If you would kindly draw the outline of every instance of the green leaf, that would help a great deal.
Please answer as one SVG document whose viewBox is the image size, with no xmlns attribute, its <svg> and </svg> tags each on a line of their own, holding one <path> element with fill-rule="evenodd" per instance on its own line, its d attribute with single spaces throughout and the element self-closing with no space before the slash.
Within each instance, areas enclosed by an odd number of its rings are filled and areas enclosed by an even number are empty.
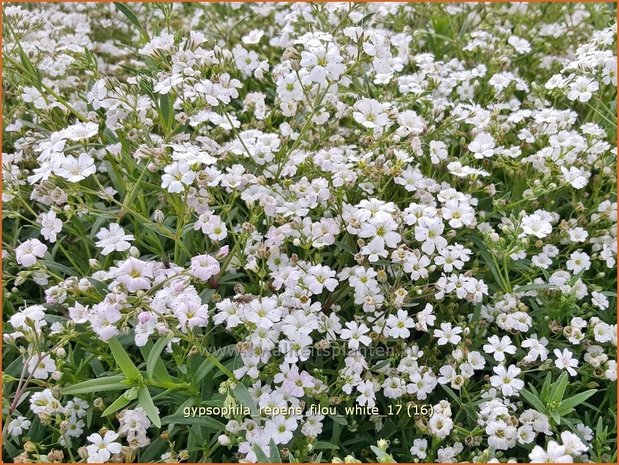
<svg viewBox="0 0 619 465">
<path fill-rule="evenodd" d="M 162 124 L 164 125 L 166 133 L 170 130 L 172 125 L 174 121 L 174 113 L 170 99 L 169 94 L 161 94 L 159 98 L 160 116 L 161 116 Z"/>
<path fill-rule="evenodd" d="M 552 385 L 552 373 L 549 371 L 542 386 L 541 391 L 541 397 L 544 398 L 548 398 Z"/>
<path fill-rule="evenodd" d="M 265 453 L 262 449 L 258 444 L 254 444 L 253 448 L 257 458 L 258 463 L 270 463 L 268 458 Z"/>
<path fill-rule="evenodd" d="M 256 404 L 250 393 L 244 385 L 239 382 L 233 390 L 234 393 L 238 401 L 244 406 L 249 408 L 252 416 L 257 416 L 258 412 Z"/>
<path fill-rule="evenodd" d="M 375 454 L 379 463 L 393 463 L 394 461 L 392 457 L 385 451 L 376 446 L 372 445 L 370 447 L 371 449 Z"/>
<path fill-rule="evenodd" d="M 108 342 L 115 360 L 121 370 L 129 380 L 138 381 L 141 379 L 141 374 L 135 365 L 131 360 L 127 353 L 116 337 L 112 337 Z"/>
<path fill-rule="evenodd" d="M 477 420 L 477 415 L 475 410 L 473 406 L 469 404 L 463 404 L 458 396 L 451 388 L 445 385 L 440 385 L 447 393 L 465 412 L 471 421 L 476 422 Z"/>
<path fill-rule="evenodd" d="M 124 407 L 131 402 L 124 394 L 118 398 L 103 411 L 101 415 L 104 417 L 116 412 Z"/>
<path fill-rule="evenodd" d="M 93 287 L 101 297 L 105 297 L 107 294 L 107 288 L 105 284 L 105 283 L 90 277 L 87 277 L 87 280 L 91 283 Z"/>
<path fill-rule="evenodd" d="M 354 255 L 357 253 L 355 249 L 350 245 L 341 241 L 336 241 L 335 245 L 337 249 L 338 248 L 341 249 Z"/>
<path fill-rule="evenodd" d="M 500 285 L 501 289 L 505 292 L 511 292 L 507 285 L 497 266 L 492 254 L 489 250 L 484 241 L 477 237 L 472 235 L 470 235 L 466 238 L 470 240 L 478 247 L 481 256 L 484 262 L 487 266 L 493 276 L 495 282 Z"/>
<path fill-rule="evenodd" d="M 557 286 L 553 284 L 543 283 L 539 283 L 541 284 L 531 284 L 520 286 L 519 286 L 513 291 L 516 293 L 522 293 L 533 290 L 548 289 L 557 289 Z"/>
<path fill-rule="evenodd" d="M 155 343 L 148 356 L 147 361 L 147 375 L 149 379 L 153 379 L 158 363 L 162 363 L 161 362 L 160 356 L 163 350 L 170 340 L 169 338 L 161 338 Z M 162 367 L 167 375 L 168 374 L 164 366 Z"/>
<path fill-rule="evenodd" d="M 347 419 L 342 415 L 329 415 L 329 419 L 330 417 L 335 423 L 343 426 L 347 426 L 348 424 Z"/>
<path fill-rule="evenodd" d="M 271 439 L 269 444 L 269 448 L 270 460 L 273 463 L 282 463 L 282 460 L 280 455 L 279 450 L 273 439 Z"/>
<path fill-rule="evenodd" d="M 526 389 L 522 389 L 520 392 L 523 398 L 529 402 L 535 409 L 542 413 L 548 412 L 544 403 L 536 395 Z"/>
<path fill-rule="evenodd" d="M 559 403 L 562 400 L 568 385 L 568 374 L 564 371 L 559 377 L 557 381 L 554 385 L 551 391 L 549 396 L 548 401 L 555 403 Z"/>
<path fill-rule="evenodd" d="M 556 410 L 560 415 L 565 415 L 571 412 L 574 408 L 582 403 L 597 392 L 594 388 L 586 391 L 579 393 L 567 399 L 563 400 L 559 406 Z"/>
<path fill-rule="evenodd" d="M 326 441 L 317 441 L 315 445 L 314 444 L 314 449 L 321 450 L 327 449 L 328 450 L 338 450 L 339 446 L 336 445 Z"/>
<path fill-rule="evenodd" d="M 46 266 L 46 268 L 63 273 L 69 276 L 75 276 L 80 274 L 69 267 L 57 262 L 49 260 L 40 260 L 39 262 Z"/>
<path fill-rule="evenodd" d="M 205 359 L 198 368 L 194 374 L 192 381 L 192 385 L 198 385 L 202 380 L 215 366 L 213 362 L 209 359 Z"/>
<path fill-rule="evenodd" d="M 161 424 L 164 425 L 168 424 L 191 425 L 198 425 L 217 432 L 221 432 L 225 431 L 225 424 L 209 416 L 186 416 L 177 414 L 168 416 L 161 419 Z"/>
<path fill-rule="evenodd" d="M 63 389 L 62 393 L 66 395 L 73 395 L 89 393 L 112 391 L 125 389 L 127 388 L 127 384 L 120 382 L 126 380 L 125 375 L 117 375 L 115 376 L 108 377 L 101 379 L 93 379 L 78 383 Z"/>
<path fill-rule="evenodd" d="M 156 438 L 147 448 L 144 448 L 142 453 L 138 456 L 137 461 L 140 463 L 144 463 L 155 462 L 162 456 L 169 447 L 168 441 L 165 441 L 160 438 Z"/>
<path fill-rule="evenodd" d="M 137 27 L 146 40 L 150 40 L 148 34 L 135 14 L 131 9 L 124 4 L 119 2 L 114 2 L 116 8 L 124 14 L 133 25 Z"/>
<path fill-rule="evenodd" d="M 161 428 L 161 422 L 158 409 L 154 404 L 151 396 L 148 389 L 145 385 L 142 385 L 139 391 L 138 396 L 138 400 L 139 404 L 144 410 L 144 411 L 151 421 L 157 428 Z"/>
<path fill-rule="evenodd" d="M 282 458 L 279 454 L 279 449 L 273 440 L 272 438 L 270 442 L 269 440 L 269 454 L 271 457 L 271 462 L 274 463 L 282 463 Z"/>
</svg>

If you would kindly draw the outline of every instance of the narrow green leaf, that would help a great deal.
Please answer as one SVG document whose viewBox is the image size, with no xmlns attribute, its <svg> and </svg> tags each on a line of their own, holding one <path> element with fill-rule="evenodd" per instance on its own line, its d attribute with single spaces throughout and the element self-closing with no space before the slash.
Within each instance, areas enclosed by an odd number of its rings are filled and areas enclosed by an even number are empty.
<svg viewBox="0 0 619 465">
<path fill-rule="evenodd" d="M 557 286 L 553 284 L 543 283 L 539 283 L 541 284 L 529 284 L 521 286 L 519 286 L 513 291 L 517 293 L 522 293 L 533 290 L 550 289 L 557 289 Z"/>
<path fill-rule="evenodd" d="M 481 256 L 484 262 L 490 271 L 493 276 L 495 282 L 500 285 L 501 289 L 505 292 L 509 292 L 503 277 L 500 272 L 496 266 L 495 262 L 492 255 L 484 241 L 479 238 L 475 236 L 470 235 L 466 238 L 470 240 L 478 247 Z"/>
<path fill-rule="evenodd" d="M 520 392 L 523 398 L 529 402 L 535 409 L 544 414 L 547 410 L 541 399 L 531 392 L 523 388 Z"/>
<path fill-rule="evenodd" d="M 326 441 L 317 441 L 315 445 L 314 444 L 314 449 L 321 450 L 338 450 L 339 446 L 336 445 Z"/>
<path fill-rule="evenodd" d="M 96 279 L 87 276 L 87 280 L 91 283 L 93 287 L 101 297 L 105 297 L 107 294 L 107 286 L 102 282 Z"/>
<path fill-rule="evenodd" d="M 233 390 L 234 393 L 238 401 L 244 406 L 249 408 L 252 416 L 258 415 L 258 412 L 255 400 L 252 397 L 249 391 L 244 385 L 239 382 Z"/>
<path fill-rule="evenodd" d="M 125 389 L 127 388 L 127 384 L 120 382 L 126 380 L 125 375 L 118 375 L 109 377 L 101 379 L 93 379 L 78 383 L 63 389 L 62 393 L 66 395 L 72 395 L 119 390 Z"/>
<path fill-rule="evenodd" d="M 568 385 L 568 375 L 566 372 L 562 372 L 557 381 L 552 388 L 549 397 L 549 401 L 554 403 L 558 403 L 562 400 Z"/>
<path fill-rule="evenodd" d="M 329 415 L 329 419 L 330 417 L 335 423 L 340 425 L 343 426 L 347 426 L 348 424 L 347 419 L 342 415 Z"/>
<path fill-rule="evenodd" d="M 41 263 L 49 269 L 63 273 L 69 276 L 75 276 L 80 274 L 68 266 L 56 262 L 51 260 L 40 260 L 39 263 Z"/>
<path fill-rule="evenodd" d="M 460 399 L 451 388 L 445 385 L 440 385 L 447 393 L 465 412 L 471 421 L 476 422 L 477 420 L 477 415 L 475 410 L 472 405 L 467 404 L 463 404 Z"/>
<path fill-rule="evenodd" d="M 151 421 L 157 428 L 161 428 L 161 422 L 158 409 L 154 404 L 151 396 L 147 387 L 144 384 L 140 389 L 138 395 L 138 400 L 139 404 L 144 410 L 144 411 Z"/>
<path fill-rule="evenodd" d="M 202 380 L 215 366 L 213 362 L 209 359 L 205 359 L 198 368 L 194 374 L 192 381 L 192 385 L 198 385 Z"/>
<path fill-rule="evenodd" d="M 155 343 L 148 356 L 147 361 L 147 375 L 149 379 L 153 379 L 157 365 L 161 361 L 160 356 L 163 350 L 170 340 L 167 338 L 161 338 Z M 165 371 L 165 365 L 164 368 Z"/>
<path fill-rule="evenodd" d="M 135 14 L 131 9 L 124 4 L 119 2 L 114 2 L 116 8 L 123 13 L 134 26 L 136 26 L 141 33 L 146 39 L 150 40 L 148 34 Z"/>
<path fill-rule="evenodd" d="M 549 371 L 542 386 L 541 391 L 541 397 L 544 398 L 548 398 L 551 389 L 552 383 L 552 372 Z"/>
<path fill-rule="evenodd" d="M 279 450 L 273 439 L 271 439 L 269 445 L 269 449 L 270 459 L 271 463 L 282 463 L 282 460 L 280 455 Z"/>
<path fill-rule="evenodd" d="M 101 415 L 104 417 L 116 412 L 124 407 L 131 402 L 125 395 L 122 395 L 118 398 L 103 411 Z"/>
<path fill-rule="evenodd" d="M 217 432 L 221 432 L 225 431 L 225 424 L 209 416 L 186 416 L 178 414 L 167 416 L 161 419 L 161 424 L 164 425 L 168 424 L 191 425 L 198 425 Z"/>
<path fill-rule="evenodd" d="M 262 449 L 259 444 L 254 444 L 254 447 L 253 447 L 258 463 L 270 463 L 269 459 L 265 453 Z"/>
<path fill-rule="evenodd" d="M 556 410 L 562 415 L 565 415 L 571 412 L 572 409 L 585 401 L 597 392 L 594 388 L 586 391 L 579 393 L 569 398 L 562 401 L 560 405 Z"/>
<path fill-rule="evenodd" d="M 141 373 L 132 361 L 116 337 L 112 337 L 108 342 L 115 360 L 121 370 L 129 380 L 136 381 L 141 380 Z"/>
</svg>

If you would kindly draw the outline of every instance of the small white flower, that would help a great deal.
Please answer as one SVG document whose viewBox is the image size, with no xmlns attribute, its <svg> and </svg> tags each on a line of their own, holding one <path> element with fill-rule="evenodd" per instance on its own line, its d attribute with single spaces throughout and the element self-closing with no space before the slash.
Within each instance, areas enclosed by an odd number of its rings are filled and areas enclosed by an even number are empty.
<svg viewBox="0 0 619 465">
<path fill-rule="evenodd" d="M 492 157 L 495 153 L 495 141 L 493 137 L 489 134 L 485 132 L 481 132 L 475 137 L 468 147 L 473 154 L 476 159 L 480 159 Z"/>
<path fill-rule="evenodd" d="M 37 258 L 42 258 L 47 251 L 47 246 L 37 239 L 30 239 L 18 246 L 15 250 L 15 256 L 17 263 L 25 267 L 30 267 L 37 263 Z"/>
<path fill-rule="evenodd" d="M 59 168 L 54 169 L 57 175 L 66 179 L 70 182 L 78 182 L 88 177 L 96 172 L 96 167 L 94 163 L 94 159 L 86 153 L 81 153 L 77 159 L 70 155 L 64 158 Z"/>
<path fill-rule="evenodd" d="M 557 359 L 555 361 L 555 366 L 560 369 L 565 369 L 572 376 L 578 375 L 575 369 L 578 365 L 578 360 L 574 358 L 572 352 L 568 349 L 564 349 L 561 351 L 558 349 L 554 349 L 553 353 Z"/>
<path fill-rule="evenodd" d="M 121 449 L 121 445 L 119 442 L 115 442 L 119 435 L 113 431 L 107 431 L 103 437 L 99 433 L 94 433 L 88 436 L 87 440 L 93 444 L 86 446 L 88 453 L 87 463 L 101 463 L 106 462 L 110 459 L 111 455 L 120 453 Z"/>
<path fill-rule="evenodd" d="M 522 218 L 521 226 L 524 235 L 532 235 L 540 239 L 545 237 L 552 233 L 552 225 L 547 221 L 543 219 L 540 215 L 536 214 L 526 215 Z"/>
<path fill-rule="evenodd" d="M 56 217 L 56 213 L 53 211 L 48 211 L 50 212 L 40 214 L 38 219 L 41 224 L 41 233 L 45 239 L 52 243 L 57 241 L 57 235 L 62 229 L 63 224 L 61 220 Z"/>
<path fill-rule="evenodd" d="M 101 254 L 105 256 L 108 255 L 114 251 L 122 252 L 128 250 L 131 246 L 130 241 L 134 241 L 134 236 L 130 234 L 126 234 L 123 228 L 119 225 L 115 223 L 109 224 L 109 229 L 106 228 L 102 228 L 98 231 L 96 237 L 100 240 L 95 243 L 97 248 L 102 248 Z"/>
</svg>

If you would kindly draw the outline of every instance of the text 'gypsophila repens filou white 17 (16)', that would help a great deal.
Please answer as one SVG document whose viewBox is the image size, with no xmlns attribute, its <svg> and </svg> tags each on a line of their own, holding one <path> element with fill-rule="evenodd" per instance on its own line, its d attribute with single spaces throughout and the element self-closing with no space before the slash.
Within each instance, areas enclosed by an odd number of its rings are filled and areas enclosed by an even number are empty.
<svg viewBox="0 0 619 465">
<path fill-rule="evenodd" d="M 616 29 L 613 3 L 525 4 L 238 3 L 186 4 L 3 4 L 3 461 L 11 462 L 616 462 Z"/>
</svg>

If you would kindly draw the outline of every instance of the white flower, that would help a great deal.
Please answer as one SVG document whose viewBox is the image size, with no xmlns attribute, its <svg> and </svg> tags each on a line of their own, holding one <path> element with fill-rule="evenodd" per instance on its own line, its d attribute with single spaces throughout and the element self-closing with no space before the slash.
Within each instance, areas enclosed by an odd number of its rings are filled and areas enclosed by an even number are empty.
<svg viewBox="0 0 619 465">
<path fill-rule="evenodd" d="M 576 274 L 589 269 L 591 265 L 591 262 L 588 254 L 579 250 L 574 252 L 570 255 L 570 259 L 566 263 L 566 268 Z"/>
<path fill-rule="evenodd" d="M 525 54 L 531 52 L 531 45 L 527 40 L 520 37 L 514 35 L 510 35 L 508 39 L 508 43 L 515 49 L 517 53 L 521 54 Z"/>
<path fill-rule="evenodd" d="M 593 95 L 599 88 L 599 84 L 595 81 L 590 78 L 583 76 L 578 76 L 575 81 L 570 84 L 570 89 L 567 95 L 568 99 L 573 100 L 577 100 L 584 103 L 589 101 Z"/>
<path fill-rule="evenodd" d="M 438 338 L 437 345 L 445 345 L 448 343 L 454 344 L 454 345 L 459 343 L 461 339 L 462 328 L 458 326 L 452 328 L 452 324 L 448 322 L 444 322 L 440 324 L 440 329 L 435 329 L 433 335 Z"/>
<path fill-rule="evenodd" d="M 578 375 L 575 369 L 578 365 L 578 360 L 574 358 L 572 352 L 568 349 L 564 349 L 561 351 L 558 349 L 554 349 L 553 353 L 557 359 L 555 361 L 555 366 L 560 369 L 565 369 L 572 376 Z"/>
<path fill-rule="evenodd" d="M 540 215 L 536 214 L 532 214 L 530 215 L 525 215 L 521 222 L 521 226 L 524 235 L 532 235 L 540 239 L 545 237 L 552 233 L 552 225 L 547 221 L 543 219 Z"/>
<path fill-rule="evenodd" d="M 366 335 L 370 330 L 365 324 L 359 324 L 355 322 L 346 322 L 346 328 L 341 331 L 340 337 L 345 340 L 348 340 L 348 345 L 350 349 L 354 350 L 358 350 L 360 344 L 367 346 L 372 342 L 371 338 Z"/>
<path fill-rule="evenodd" d="M 99 127 L 97 123 L 92 122 L 88 122 L 82 123 L 81 122 L 70 126 L 63 130 L 62 132 L 65 137 L 70 140 L 77 141 L 89 139 L 98 133 Z"/>
<path fill-rule="evenodd" d="M 385 105 L 373 99 L 363 99 L 354 104 L 353 119 L 366 128 L 375 130 L 373 131 L 378 134 L 382 132 L 383 128 L 389 124 L 389 118 L 387 113 L 388 107 Z"/>
<path fill-rule="evenodd" d="M 447 146 L 444 142 L 440 141 L 436 141 L 432 140 L 429 144 L 431 160 L 433 164 L 438 164 L 439 162 L 448 158 L 448 151 Z"/>
<path fill-rule="evenodd" d="M 486 353 L 493 355 L 494 359 L 498 362 L 505 362 L 505 353 L 511 354 L 515 354 L 516 350 L 516 346 L 513 345 L 511 339 L 507 336 L 503 336 L 500 340 L 497 335 L 492 335 L 488 340 L 488 344 L 484 345 L 483 348 Z"/>
<path fill-rule="evenodd" d="M 489 134 L 485 132 L 481 132 L 475 137 L 468 147 L 473 154 L 476 159 L 480 159 L 492 157 L 495 153 L 495 141 L 493 137 Z"/>
<path fill-rule="evenodd" d="M 56 241 L 57 235 L 62 229 L 63 224 L 61 220 L 56 217 L 56 213 L 53 211 L 48 211 L 50 212 L 40 214 L 38 219 L 41 224 L 41 233 L 45 239 L 52 243 Z"/>
<path fill-rule="evenodd" d="M 19 245 L 15 250 L 15 256 L 17 263 L 25 267 L 30 267 L 37 263 L 37 258 L 42 258 L 47 251 L 47 246 L 37 239 L 30 239 Z"/>
<path fill-rule="evenodd" d="M 59 167 L 54 170 L 57 175 L 66 179 L 70 182 L 78 182 L 88 177 L 96 172 L 96 168 L 94 163 L 94 159 L 87 153 L 81 153 L 77 159 L 70 155 L 64 158 L 64 159 Z"/>
<path fill-rule="evenodd" d="M 18 416 L 9 423 L 7 427 L 8 433 L 15 438 L 19 436 L 24 432 L 28 431 L 31 425 L 31 421 L 26 418 L 27 417 L 22 416 Z"/>
<path fill-rule="evenodd" d="M 561 432 L 561 440 L 565 449 L 567 454 L 574 456 L 580 455 L 586 452 L 588 448 L 581 440 L 577 435 L 573 433 L 568 431 Z"/>
<path fill-rule="evenodd" d="M 185 187 L 192 184 L 196 177 L 196 174 L 186 162 L 181 160 L 165 167 L 164 170 L 165 173 L 162 177 L 161 187 L 168 190 L 171 193 L 180 193 L 184 191 Z"/>
<path fill-rule="evenodd" d="M 254 45 L 259 43 L 264 34 L 264 30 L 254 29 L 242 37 L 242 40 L 244 44 L 250 45 Z"/>
<path fill-rule="evenodd" d="M 47 379 L 51 373 L 56 370 L 56 365 L 53 359 L 47 354 L 34 354 L 31 358 L 28 364 L 28 371 L 34 378 L 39 379 Z"/>
<path fill-rule="evenodd" d="M 560 168 L 564 178 L 566 182 L 570 183 L 574 188 L 578 189 L 582 189 L 587 185 L 590 174 L 588 172 L 572 166 L 568 169 L 562 166 Z"/>
<path fill-rule="evenodd" d="M 415 456 L 422 460 L 427 457 L 427 451 L 428 443 L 426 439 L 417 438 L 413 440 L 413 445 L 410 450 L 411 455 Z"/>
<path fill-rule="evenodd" d="M 191 259 L 191 269 L 193 276 L 203 281 L 208 281 L 212 277 L 218 274 L 220 270 L 220 265 L 218 261 L 213 257 L 205 254 L 196 256 Z"/>
<path fill-rule="evenodd" d="M 265 423 L 265 430 L 276 444 L 286 444 L 291 440 L 293 436 L 292 432 L 296 430 L 298 425 L 297 421 L 293 418 L 287 418 L 283 415 L 275 415 L 272 419 L 268 419 Z"/>
<path fill-rule="evenodd" d="M 535 446 L 529 455 L 530 463 L 573 463 L 573 458 L 566 453 L 565 447 L 560 445 L 557 442 L 550 440 L 546 450 L 538 445 Z"/>
<path fill-rule="evenodd" d="M 309 82 L 313 82 L 318 84 L 325 85 L 328 79 L 332 81 L 338 81 L 346 68 L 341 64 L 343 60 L 337 47 L 332 44 L 327 44 L 309 48 L 311 49 L 301 52 L 301 58 L 300 65 L 309 71 L 308 78 Z"/>
<path fill-rule="evenodd" d="M 100 240 L 95 243 L 97 248 L 102 248 L 101 254 L 105 256 L 108 255 L 114 251 L 122 252 L 128 250 L 131 246 L 130 241 L 134 241 L 134 236 L 130 234 L 126 234 L 123 228 L 119 225 L 115 223 L 109 224 L 109 229 L 105 228 L 102 228 L 97 232 L 96 237 Z"/>
<path fill-rule="evenodd" d="M 120 453 L 121 449 L 121 445 L 119 442 L 115 442 L 119 435 L 113 431 L 107 431 L 103 437 L 100 434 L 96 433 L 87 436 L 87 440 L 93 444 L 86 446 L 88 452 L 87 463 L 101 463 L 106 462 L 110 459 L 111 455 Z"/>
<path fill-rule="evenodd" d="M 609 301 L 607 297 L 603 294 L 599 292 L 595 291 L 593 291 L 591 300 L 593 305 L 601 309 L 602 310 L 604 310 L 608 309 L 609 305 Z"/>
<path fill-rule="evenodd" d="M 500 389 L 503 395 L 507 397 L 512 396 L 516 396 L 524 386 L 524 382 L 516 377 L 521 373 L 521 370 L 514 365 L 510 365 L 507 369 L 504 365 L 499 365 L 492 368 L 495 374 L 489 378 L 492 386 Z"/>
<path fill-rule="evenodd" d="M 405 310 L 400 309 L 397 313 L 397 316 L 392 314 L 387 319 L 386 323 L 389 329 L 388 332 L 389 336 L 396 338 L 400 338 L 407 339 L 410 335 L 410 328 L 415 327 L 415 322 L 408 314 Z"/>
</svg>

